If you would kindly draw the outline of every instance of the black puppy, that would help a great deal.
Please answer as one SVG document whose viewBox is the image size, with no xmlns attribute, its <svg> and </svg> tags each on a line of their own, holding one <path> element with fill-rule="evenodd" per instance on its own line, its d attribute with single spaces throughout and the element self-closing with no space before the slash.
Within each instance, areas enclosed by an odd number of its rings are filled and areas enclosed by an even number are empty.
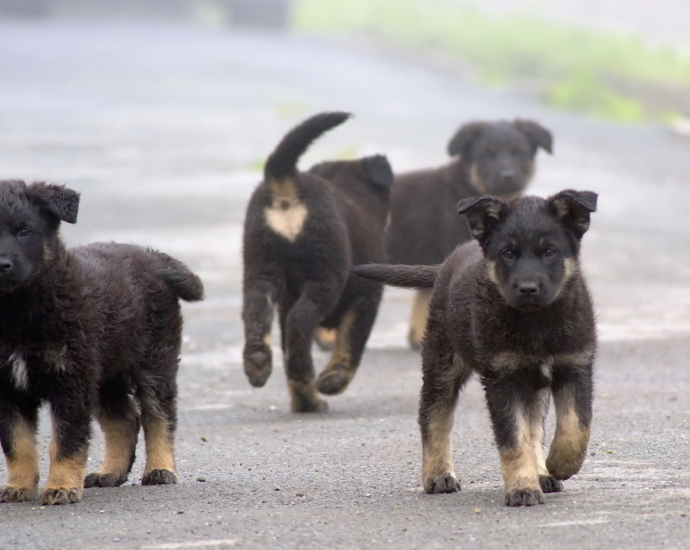
<svg viewBox="0 0 690 550">
<path fill-rule="evenodd" d="M 343 391 L 354 376 L 376 316 L 382 293 L 382 285 L 350 276 L 348 270 L 355 263 L 384 260 L 384 229 L 388 212 L 392 172 L 385 157 L 376 156 L 348 162 L 335 162 L 318 165 L 308 172 L 298 172 L 296 163 L 312 141 L 326 131 L 344 122 L 350 115 L 343 113 L 323 113 L 310 118 L 288 133 L 269 157 L 266 164 L 264 180 L 254 192 L 247 209 L 244 232 L 244 291 L 243 317 L 245 330 L 244 369 L 252 385 L 258 387 L 265 385 L 272 369 L 270 336 L 274 307 L 278 306 L 285 366 L 291 396 L 291 407 L 294 412 L 324 411 L 328 404 L 316 393 L 335 394 Z M 318 326 L 338 330 L 332 358 L 316 382 L 310 349 L 314 330 Z"/>
<path fill-rule="evenodd" d="M 589 227 L 590 213 L 596 211 L 596 193 L 581 191 L 563 191 L 549 198 L 525 197 L 506 203 L 494 198 L 467 199 L 459 203 L 459 213 L 465 213 L 476 241 L 461 245 L 441 266 L 358 266 L 352 270 L 359 275 L 398 286 L 433 288 L 423 346 L 423 380 L 419 416 L 423 446 L 423 484 L 427 493 L 454 492 L 460 487 L 453 468 L 450 437 L 458 394 L 473 372 L 478 372 L 484 388 L 500 456 L 505 487 L 505 503 L 510 506 L 532 505 L 543 502 L 543 493 L 563 490 L 559 480 L 568 479 L 580 469 L 585 456 L 590 433 L 593 388 L 592 371 L 596 347 L 596 331 L 590 296 L 579 266 L 580 240 Z M 544 422 L 551 394 L 554 398 L 558 423 L 548 458 L 543 457 Z"/>
<path fill-rule="evenodd" d="M 176 374 L 178 369 L 182 322 L 178 300 L 202 300 L 202 282 L 180 262 L 164 254 L 135 246 L 101 243 L 66 250 L 59 236 L 60 221 L 76 223 L 80 194 L 61 186 L 3 180 L 0 184 L 0 437 L 8 468 L 7 483 L 0 488 L 0 502 L 29 501 L 37 496 L 39 468 L 35 437 L 40 403 L 49 402 L 53 423 L 49 476 L 40 500 L 43 505 L 80 502 L 84 486 L 118 486 L 125 482 L 135 458 L 140 416 L 145 435 L 147 459 L 142 484 L 177 483 L 173 451 L 176 422 Z M 85 477 L 92 413 L 98 419 L 106 438 L 106 454 L 100 470 Z"/>
<path fill-rule="evenodd" d="M 418 264 L 429 265 L 440 264 L 458 245 L 472 238 L 465 216 L 458 216 L 453 206 L 461 199 L 486 195 L 510 198 L 521 194 L 534 174 L 536 153 L 539 148 L 551 153 L 553 142 L 551 133 L 536 122 L 518 119 L 513 122 L 474 122 L 463 125 L 449 142 L 448 151 L 455 159 L 443 167 L 405 173 L 396 175 L 391 198 L 391 224 L 388 232 L 387 245 L 388 262 L 409 265 Z M 419 348 L 427 316 L 429 290 L 418 290 L 410 321 L 408 340 L 413 348 Z"/>
</svg>

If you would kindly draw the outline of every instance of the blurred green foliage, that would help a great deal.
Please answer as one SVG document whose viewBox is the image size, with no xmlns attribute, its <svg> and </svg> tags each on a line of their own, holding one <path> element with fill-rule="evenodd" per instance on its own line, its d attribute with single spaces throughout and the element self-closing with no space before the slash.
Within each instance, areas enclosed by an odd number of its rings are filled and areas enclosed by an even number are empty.
<svg viewBox="0 0 690 550">
<path fill-rule="evenodd" d="M 442 0 L 297 0 L 293 24 L 300 31 L 372 35 L 408 48 L 441 51 L 468 65 L 480 81 L 491 83 L 526 83 L 552 105 L 587 113 L 593 116 L 621 121 L 636 122 L 652 118 L 668 120 L 684 107 L 673 103 L 679 97 L 690 97 L 690 59 L 670 49 L 652 48 L 633 36 L 614 34 L 544 20 L 533 14 L 494 15 Z"/>
</svg>

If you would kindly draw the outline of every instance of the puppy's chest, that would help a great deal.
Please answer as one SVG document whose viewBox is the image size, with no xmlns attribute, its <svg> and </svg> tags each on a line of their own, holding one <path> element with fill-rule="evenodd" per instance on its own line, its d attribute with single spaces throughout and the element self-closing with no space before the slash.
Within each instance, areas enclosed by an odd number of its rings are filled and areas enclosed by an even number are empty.
<svg viewBox="0 0 690 550">
<path fill-rule="evenodd" d="M 0 363 L 0 372 L 2 376 L 16 391 L 25 392 L 35 392 L 54 382 L 60 375 L 66 372 L 67 347 L 60 348 L 47 348 L 43 350 L 32 350 L 16 348 L 10 352 L 3 348 Z"/>
</svg>

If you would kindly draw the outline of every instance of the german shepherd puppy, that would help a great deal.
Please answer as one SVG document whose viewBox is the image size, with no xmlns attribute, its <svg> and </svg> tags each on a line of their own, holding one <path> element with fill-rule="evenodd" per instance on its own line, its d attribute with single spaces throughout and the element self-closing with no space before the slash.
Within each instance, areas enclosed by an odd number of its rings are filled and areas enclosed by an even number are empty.
<svg viewBox="0 0 690 550">
<path fill-rule="evenodd" d="M 452 205 L 465 198 L 487 195 L 503 198 L 513 198 L 521 194 L 532 179 L 535 169 L 535 158 L 538 148 L 552 154 L 553 138 L 549 131 L 534 121 L 517 119 L 513 121 L 471 122 L 463 125 L 448 143 L 448 153 L 454 160 L 439 168 L 414 171 L 395 175 L 391 199 L 391 222 L 387 238 L 387 253 L 389 263 L 410 265 L 419 264 L 428 265 L 441 264 L 457 245 L 472 239 L 465 216 L 458 216 Z M 428 289 L 420 289 L 417 293 L 410 320 L 408 340 L 412 348 L 419 349 L 426 321 L 430 293 Z"/>
<path fill-rule="evenodd" d="M 578 472 L 585 458 L 590 432 L 593 390 L 592 370 L 596 347 L 595 321 L 589 292 L 578 263 L 581 240 L 590 223 L 590 213 L 595 211 L 597 195 L 591 192 L 566 190 L 546 199 L 525 196 L 508 203 L 489 197 L 466 199 L 459 203 L 459 212 L 466 215 L 475 241 L 459 246 L 441 266 L 359 265 L 352 270 L 358 275 L 397 286 L 433 288 L 422 352 L 423 376 L 419 415 L 423 446 L 423 484 L 427 493 L 457 492 L 460 486 L 453 469 L 450 438 L 458 392 L 475 371 L 483 384 L 500 457 L 505 487 L 505 503 L 510 507 L 543 503 L 543 493 L 562 491 L 562 482 Z M 557 427 L 547 460 L 543 459 L 544 423 L 551 394 L 555 402 Z"/>
<path fill-rule="evenodd" d="M 270 337 L 274 308 L 278 307 L 285 367 L 291 395 L 292 412 L 327 411 L 327 402 L 319 397 L 317 391 L 331 395 L 343 392 L 354 376 L 376 316 L 382 293 L 382 284 L 349 276 L 349 268 L 356 263 L 385 260 L 384 229 L 389 210 L 389 196 L 393 175 L 386 157 L 374 156 L 355 161 L 323 163 L 306 172 L 298 171 L 295 164 L 316 137 L 347 120 L 349 114 L 336 112 L 319 114 L 305 121 L 287 134 L 267 160 L 263 182 L 256 189 L 248 205 L 244 229 L 243 319 L 245 331 L 244 369 L 252 386 L 262 387 L 272 372 Z M 316 381 L 311 355 L 313 332 L 317 326 L 338 330 L 331 359 Z"/>
<path fill-rule="evenodd" d="M 140 419 L 144 429 L 147 457 L 142 485 L 177 483 L 173 450 L 176 425 L 176 378 L 180 350 L 182 321 L 178 298 L 191 301 L 203 299 L 203 283 L 180 262 L 160 252 L 129 245 L 99 243 L 66 250 L 59 236 L 60 222 L 76 223 L 80 194 L 63 186 L 3 180 L 0 184 L 0 438 L 9 471 L 6 484 L 0 488 L 0 502 L 18 502 L 36 498 L 40 471 L 35 440 L 40 403 L 49 402 L 53 424 L 48 482 L 40 497 L 41 504 L 62 504 L 80 502 L 84 487 L 118 486 L 125 482 L 134 462 Z M 96 416 L 106 437 L 106 453 L 100 470 L 85 477 L 92 414 Z"/>
</svg>

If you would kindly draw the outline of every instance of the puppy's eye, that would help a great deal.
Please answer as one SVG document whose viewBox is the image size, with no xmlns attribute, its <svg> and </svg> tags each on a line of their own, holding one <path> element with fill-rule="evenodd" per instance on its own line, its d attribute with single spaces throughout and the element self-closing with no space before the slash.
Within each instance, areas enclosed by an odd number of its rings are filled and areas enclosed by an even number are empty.
<svg viewBox="0 0 690 550">
<path fill-rule="evenodd" d="M 20 238 L 25 238 L 31 235 L 31 231 L 27 229 L 23 228 L 25 229 L 21 229 L 16 232 L 16 236 Z"/>
<path fill-rule="evenodd" d="M 546 258 L 550 258 L 554 256 L 555 256 L 556 252 L 554 249 L 550 248 L 549 248 L 544 251 L 543 256 Z"/>
<path fill-rule="evenodd" d="M 501 255 L 504 259 L 511 260 L 515 259 L 515 254 L 510 250 L 504 250 Z"/>
</svg>

